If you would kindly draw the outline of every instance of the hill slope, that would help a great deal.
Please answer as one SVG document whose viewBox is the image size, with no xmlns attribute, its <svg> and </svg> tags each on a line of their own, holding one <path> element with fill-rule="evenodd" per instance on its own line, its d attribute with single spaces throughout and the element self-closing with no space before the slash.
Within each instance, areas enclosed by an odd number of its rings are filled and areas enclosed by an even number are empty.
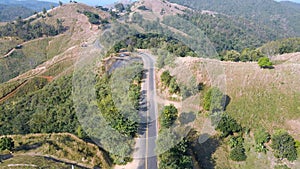
<svg viewBox="0 0 300 169">
<path fill-rule="evenodd" d="M 249 20 L 262 25 L 266 26 L 275 30 L 279 34 L 283 33 L 288 36 L 292 36 L 295 35 L 300 36 L 300 23 L 299 19 L 300 15 L 300 11 L 294 8 L 272 0 L 227 0 L 223 1 L 217 0 L 170 0 L 168 1 L 176 3 L 198 10 L 208 10 L 217 12 L 236 17 L 242 17 Z"/>
<path fill-rule="evenodd" d="M 38 12 L 43 10 L 43 8 L 50 9 L 52 5 L 53 7 L 58 6 L 58 4 L 56 3 L 42 1 L 32 0 L 16 1 L 18 0 L 0 0 L 0 22 L 5 22 L 14 20 L 19 16 L 23 18 L 29 17 L 31 15 L 36 11 Z"/>
</svg>

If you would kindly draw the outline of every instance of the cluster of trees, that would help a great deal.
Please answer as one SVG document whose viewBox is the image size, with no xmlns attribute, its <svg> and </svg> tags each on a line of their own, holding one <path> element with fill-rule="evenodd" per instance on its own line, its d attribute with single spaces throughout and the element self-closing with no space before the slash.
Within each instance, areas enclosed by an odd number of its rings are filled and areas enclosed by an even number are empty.
<svg viewBox="0 0 300 169">
<path fill-rule="evenodd" d="M 29 16 L 33 14 L 33 10 L 27 8 L 22 6 L 18 6 L 8 5 L 1 4 L 0 9 L 0 22 L 4 22 L 11 21 L 16 19 L 20 16 L 24 18 Z"/>
<path fill-rule="evenodd" d="M 108 20 L 104 19 L 101 18 L 98 14 L 88 11 L 84 11 L 82 12 L 78 10 L 78 11 L 76 12 L 81 13 L 88 17 L 89 22 L 92 24 L 98 25 L 103 24 L 107 24 L 108 22 Z"/>
<path fill-rule="evenodd" d="M 231 148 L 230 154 L 229 156 L 231 160 L 236 161 L 243 161 L 247 158 L 244 146 L 244 140 L 242 136 L 243 132 L 241 125 L 234 119 L 230 116 L 227 114 L 223 114 L 221 117 L 221 118 L 216 127 L 216 129 L 222 132 L 222 137 L 224 137 L 224 138 L 229 136 L 229 144 Z M 238 133 L 238 136 L 234 136 L 233 137 L 234 133 Z"/>
<path fill-rule="evenodd" d="M 162 154 L 159 155 L 159 169 L 183 169 L 181 168 L 188 169 L 192 169 L 193 167 L 192 157 L 188 154 L 188 146 L 189 142 L 185 139 L 181 140 L 176 146 L 167 151 Z"/>
<path fill-rule="evenodd" d="M 135 120 L 131 120 L 125 117 L 123 113 L 119 111 L 123 111 L 118 109 L 114 103 L 114 102 L 109 83 L 109 76 L 104 76 L 98 80 L 96 87 L 97 92 L 98 106 L 100 111 L 102 115 L 106 120 L 112 128 L 116 129 L 118 132 L 127 136 L 132 136 L 133 138 L 136 134 L 138 128 L 138 124 Z M 128 93 L 131 95 L 133 94 L 134 99 L 136 97 L 136 93 L 135 89 L 132 89 L 132 91 Z"/>
<path fill-rule="evenodd" d="M 168 71 L 164 71 L 161 76 L 161 81 L 163 84 L 164 85 L 169 88 L 169 92 L 173 94 L 174 93 L 178 93 L 180 92 L 180 88 L 177 82 L 175 77 L 170 75 L 170 72 Z"/>
<path fill-rule="evenodd" d="M 275 40 L 276 36 L 277 36 L 277 32 L 273 32 L 266 28 L 248 21 L 244 19 L 240 18 L 235 19 L 221 14 L 203 14 L 199 12 L 191 12 L 180 16 L 189 21 L 203 31 L 203 32 L 212 43 L 216 49 L 217 52 L 220 53 L 227 50 L 231 50 L 242 51 L 242 49 L 249 47 L 258 47 L 267 42 L 271 40 Z M 260 32 L 259 34 L 256 32 Z"/>
<path fill-rule="evenodd" d="M 299 19 L 300 14 L 299 10 L 300 8 L 296 5 L 292 5 L 288 6 L 283 3 L 276 3 L 275 1 L 251 0 L 244 1 L 244 0 L 229 1 L 225 3 L 223 1 L 215 0 L 210 1 L 204 0 L 170 0 L 171 2 L 178 3 L 182 5 L 186 6 L 199 11 L 205 10 L 214 11 L 218 13 L 225 14 L 224 16 L 228 16 L 228 23 L 230 23 L 230 20 L 234 20 L 238 21 L 242 19 L 245 21 L 240 23 L 240 25 L 244 24 L 245 26 L 241 28 L 247 31 L 253 27 L 259 30 L 254 32 L 252 31 L 248 33 L 257 36 L 262 36 L 265 34 L 270 34 L 269 38 L 274 38 L 278 39 L 283 37 L 299 35 L 300 31 L 299 30 Z M 227 27 L 221 26 L 219 28 L 225 28 Z M 236 30 L 233 25 L 233 30 Z M 276 17 L 269 17 L 271 16 L 278 16 Z"/>
<path fill-rule="evenodd" d="M 76 131 L 79 125 L 75 111 L 74 111 L 72 95 L 72 76 L 67 76 L 57 80 L 41 89 L 18 98 L 14 100 L 7 101 L 0 106 L 0 123 L 4 125 L 0 125 L 0 135 L 18 134 L 39 133 L 53 133 L 67 132 L 77 134 Z"/>
<path fill-rule="evenodd" d="M 253 61 L 257 61 L 259 66 L 262 68 L 272 68 L 273 63 L 271 62 L 269 58 L 258 49 L 252 50 L 248 48 L 245 48 L 240 54 L 238 51 L 232 50 L 224 52 L 223 56 L 222 54 L 221 56 L 221 60 L 226 61 L 231 61 L 236 62 L 243 61 L 241 62 Z"/>
<path fill-rule="evenodd" d="M 195 56 L 195 53 L 188 47 L 181 42 L 173 38 L 162 35 L 161 35 L 149 33 L 147 34 L 137 34 L 133 36 L 126 38 L 126 39 L 119 42 L 115 45 L 112 48 L 110 53 L 115 53 L 120 51 L 120 49 L 125 48 L 129 48 L 127 49 L 134 48 L 143 49 L 158 48 L 162 49 L 181 57 L 190 56 Z"/>
<path fill-rule="evenodd" d="M 0 140 L 0 151 L 7 150 L 12 150 L 14 147 L 14 142 L 12 138 L 8 137 L 4 136 L 6 137 L 2 137 Z"/>
<path fill-rule="evenodd" d="M 174 105 L 170 104 L 172 105 L 165 106 L 163 109 L 159 119 L 160 124 L 162 127 L 163 128 L 168 128 L 173 125 L 178 116 L 178 111 L 177 109 Z"/>
<path fill-rule="evenodd" d="M 226 51 L 220 56 L 221 60 L 228 61 L 232 61 L 237 62 L 242 61 L 240 62 L 257 61 L 261 58 L 263 57 L 267 57 L 261 51 L 257 49 L 252 49 L 246 48 L 244 49 L 243 49 L 241 53 L 237 51 L 233 50 Z"/>
<path fill-rule="evenodd" d="M 289 53 L 300 52 L 300 38 L 287 38 L 289 39 L 284 39 L 271 42 L 268 43 L 262 46 L 260 49 L 263 53 L 269 56 L 280 54 Z"/>
<path fill-rule="evenodd" d="M 44 22 L 39 21 L 32 23 L 31 24 L 30 20 L 26 21 L 19 18 L 16 22 L 7 23 L 5 26 L 0 27 L 0 37 L 9 36 L 13 37 L 17 37 L 24 40 L 30 40 L 45 36 L 54 36 L 66 30 L 66 28 L 62 26 L 62 22 L 57 22 L 57 25 L 51 25 L 47 24 Z"/>
</svg>

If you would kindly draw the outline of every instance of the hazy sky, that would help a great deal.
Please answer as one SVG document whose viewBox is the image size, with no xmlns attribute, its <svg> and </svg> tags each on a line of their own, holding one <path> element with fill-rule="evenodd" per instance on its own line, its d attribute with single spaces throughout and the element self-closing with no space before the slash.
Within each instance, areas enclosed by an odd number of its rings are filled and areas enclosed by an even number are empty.
<svg viewBox="0 0 300 169">
<path fill-rule="evenodd" d="M 85 3 L 91 5 L 101 5 L 114 4 L 112 3 L 119 1 L 117 0 L 77 0 L 77 2 L 80 2 Z M 42 0 L 45 1 L 58 2 L 59 0 Z M 300 3 L 300 0 L 291 0 L 289 1 L 293 1 L 295 2 Z M 63 2 L 69 2 L 69 0 L 61 0 Z M 279 1 L 281 0 L 276 0 Z"/>
</svg>

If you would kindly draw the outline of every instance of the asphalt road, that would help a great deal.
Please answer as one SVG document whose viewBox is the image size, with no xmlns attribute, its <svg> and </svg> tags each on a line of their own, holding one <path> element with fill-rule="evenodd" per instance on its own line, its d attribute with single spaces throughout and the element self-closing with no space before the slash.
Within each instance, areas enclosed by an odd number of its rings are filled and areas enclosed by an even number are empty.
<svg viewBox="0 0 300 169">
<path fill-rule="evenodd" d="M 143 95 L 141 103 L 141 108 L 139 112 L 141 118 L 141 122 L 138 134 L 139 134 L 139 138 L 138 138 L 136 143 L 134 155 L 134 159 L 139 159 L 139 165 L 138 169 L 157 169 L 157 157 L 155 151 L 155 143 L 157 136 L 157 120 L 158 115 L 156 97 L 155 70 L 154 66 L 155 62 L 152 57 L 148 54 L 144 53 L 138 53 L 142 58 L 144 63 L 144 67 L 145 71 L 142 86 L 142 91 Z"/>
</svg>

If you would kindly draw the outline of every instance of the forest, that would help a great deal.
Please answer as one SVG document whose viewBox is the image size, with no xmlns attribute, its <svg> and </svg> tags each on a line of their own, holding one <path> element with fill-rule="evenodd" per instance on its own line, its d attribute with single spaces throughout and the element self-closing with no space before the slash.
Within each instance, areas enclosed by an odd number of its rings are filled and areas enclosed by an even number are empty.
<svg viewBox="0 0 300 169">
<path fill-rule="evenodd" d="M 195 26 L 199 27 L 213 44 L 217 51 L 217 52 L 221 52 L 225 50 L 236 50 L 240 52 L 245 48 L 254 48 L 258 47 L 267 42 L 273 40 L 280 38 L 281 35 L 279 35 L 275 32 L 266 27 L 264 27 L 241 18 L 236 19 L 231 17 L 220 14 L 203 14 L 199 12 L 189 12 L 180 16 L 188 21 L 192 22 Z"/>
<path fill-rule="evenodd" d="M 33 23 L 31 22 L 35 19 L 27 20 L 23 20 L 19 18 L 14 22 L 8 23 L 4 26 L 0 26 L 0 37 L 4 37 L 6 36 L 13 37 L 17 37 L 26 41 L 34 39 L 45 36 L 54 36 L 59 34 L 66 30 L 66 28 L 62 26 L 62 22 L 59 20 L 57 20 L 56 26 L 47 24 L 43 21 L 38 21 Z"/>
<path fill-rule="evenodd" d="M 236 20 L 238 20 L 241 18 L 245 19 L 261 27 L 267 27 L 275 35 L 287 37 L 296 36 L 300 36 L 300 23 L 299 19 L 300 15 L 300 7 L 293 3 L 293 5 L 290 5 L 284 2 L 278 2 L 271 0 L 234 0 L 236 1 L 228 0 L 223 1 L 215 0 L 210 1 L 206 0 L 168 0 L 168 1 L 186 6 L 196 10 L 206 10 L 213 11 L 218 13 L 227 15 L 231 17 Z"/>
</svg>

